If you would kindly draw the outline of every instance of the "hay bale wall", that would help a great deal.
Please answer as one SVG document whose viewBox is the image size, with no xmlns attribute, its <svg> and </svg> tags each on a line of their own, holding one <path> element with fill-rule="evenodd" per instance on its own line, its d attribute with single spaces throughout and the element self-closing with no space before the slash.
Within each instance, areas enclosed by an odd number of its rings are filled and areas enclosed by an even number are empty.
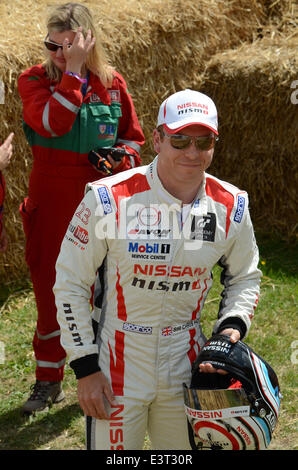
<svg viewBox="0 0 298 470">
<path fill-rule="evenodd" d="M 248 190 L 251 200 L 253 220 L 258 225 L 280 233 L 286 237 L 292 237 L 294 223 L 289 228 L 288 200 L 293 201 L 295 188 L 291 179 L 296 161 L 297 131 L 294 125 L 297 108 L 289 100 L 291 82 L 297 78 L 297 65 L 295 57 L 297 16 L 296 2 L 289 0 L 242 0 L 234 1 L 210 0 L 101 0 L 81 1 L 91 9 L 95 17 L 111 62 L 124 76 L 132 94 L 139 118 L 145 132 L 146 142 L 141 155 L 145 164 L 152 159 L 151 133 L 155 123 L 159 105 L 167 95 L 187 87 L 204 91 L 214 98 L 219 110 L 221 125 L 221 141 L 217 149 L 214 164 L 210 171 Z M 5 209 L 5 221 L 10 241 L 9 249 L 0 259 L 0 282 L 14 281 L 28 275 L 24 260 L 24 238 L 18 207 L 27 190 L 32 158 L 22 130 L 22 111 L 17 89 L 17 78 L 23 70 L 43 60 L 42 41 L 46 33 L 45 18 L 49 4 L 63 3 L 59 1 L 15 0 L 13 11 L 8 3 L 0 2 L 0 20 L 3 26 L 0 32 L 0 78 L 5 84 L 5 104 L 0 106 L 0 139 L 4 139 L 10 131 L 16 132 L 13 162 L 5 172 L 7 195 Z"/>
<path fill-rule="evenodd" d="M 268 232 L 277 231 L 289 240 L 294 239 L 297 232 L 297 210 L 298 162 L 297 158 L 298 142 L 298 106 L 292 103 L 291 98 L 293 91 L 290 85 L 297 79 L 297 43 L 291 40 L 269 40 L 265 38 L 250 45 L 245 45 L 235 50 L 215 55 L 209 63 L 208 76 L 204 82 L 206 93 L 212 95 L 219 106 L 220 142 L 217 149 L 213 167 L 214 173 L 248 191 L 255 226 Z"/>
</svg>

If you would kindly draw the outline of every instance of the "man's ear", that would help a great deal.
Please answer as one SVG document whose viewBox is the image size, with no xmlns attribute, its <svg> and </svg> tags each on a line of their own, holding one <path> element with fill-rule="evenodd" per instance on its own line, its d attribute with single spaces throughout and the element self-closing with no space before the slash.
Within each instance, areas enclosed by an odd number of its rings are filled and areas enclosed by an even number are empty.
<svg viewBox="0 0 298 470">
<path fill-rule="evenodd" d="M 160 152 L 160 144 L 161 138 L 160 134 L 157 129 L 154 129 L 153 134 L 153 143 L 154 149 L 157 154 Z"/>
</svg>

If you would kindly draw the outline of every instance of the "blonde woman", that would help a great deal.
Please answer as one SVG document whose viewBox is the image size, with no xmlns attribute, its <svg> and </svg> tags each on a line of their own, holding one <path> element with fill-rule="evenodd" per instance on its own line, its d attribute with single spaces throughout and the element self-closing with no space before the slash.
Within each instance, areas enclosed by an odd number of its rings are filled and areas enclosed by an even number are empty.
<svg viewBox="0 0 298 470">
<path fill-rule="evenodd" d="M 108 64 L 94 25 L 90 11 L 82 4 L 68 3 L 54 8 L 48 19 L 45 41 L 46 61 L 27 70 L 20 76 L 18 84 L 23 106 L 24 131 L 33 153 L 33 166 L 30 178 L 28 195 L 20 206 L 26 240 L 26 260 L 29 267 L 35 293 L 38 315 L 33 344 L 36 360 L 36 382 L 32 388 L 32 392 L 22 411 L 28 414 L 47 408 L 48 404 L 61 401 L 64 397 L 61 385 L 66 354 L 60 344 L 60 331 L 56 318 L 56 307 L 52 290 L 55 279 L 55 265 L 62 241 L 73 213 L 77 209 L 81 221 L 73 230 L 73 242 L 78 249 L 85 250 L 88 244 L 88 208 L 80 205 L 86 183 L 107 176 L 95 169 L 88 160 L 89 151 L 105 147 L 122 147 L 131 155 L 123 157 L 121 161 L 115 161 L 108 155 L 113 174 L 141 164 L 139 153 L 140 147 L 144 142 L 144 136 L 136 115 L 134 106 L 123 77 Z"/>
</svg>

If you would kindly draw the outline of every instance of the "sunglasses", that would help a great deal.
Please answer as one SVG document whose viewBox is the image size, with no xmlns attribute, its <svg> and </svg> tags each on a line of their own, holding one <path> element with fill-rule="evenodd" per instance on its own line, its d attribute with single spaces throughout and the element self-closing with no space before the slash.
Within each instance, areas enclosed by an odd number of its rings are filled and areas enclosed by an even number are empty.
<svg viewBox="0 0 298 470">
<path fill-rule="evenodd" d="M 219 138 L 213 134 L 207 135 L 209 136 L 204 136 L 192 137 L 180 134 L 174 134 L 170 135 L 161 130 L 164 136 L 168 137 L 170 140 L 171 146 L 176 149 L 180 149 L 180 150 L 188 148 L 194 141 L 196 149 L 203 151 L 209 150 L 215 147 L 215 142 L 219 140 Z"/>
<path fill-rule="evenodd" d="M 44 44 L 47 49 L 52 52 L 56 52 L 59 48 L 63 49 L 63 44 L 58 44 L 54 42 L 48 40 L 47 41 L 48 35 L 44 41 Z M 68 44 L 68 47 L 71 47 L 72 44 Z"/>
</svg>

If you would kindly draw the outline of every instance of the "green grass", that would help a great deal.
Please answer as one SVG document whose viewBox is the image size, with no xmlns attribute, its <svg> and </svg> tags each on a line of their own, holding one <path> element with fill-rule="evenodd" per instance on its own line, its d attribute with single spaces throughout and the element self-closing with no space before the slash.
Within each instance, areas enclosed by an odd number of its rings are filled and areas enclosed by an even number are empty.
<svg viewBox="0 0 298 470">
<path fill-rule="evenodd" d="M 64 388 L 67 398 L 59 404 L 52 407 L 48 413 L 41 413 L 29 419 L 21 416 L 20 408 L 28 396 L 30 387 L 35 381 L 34 371 L 35 363 L 31 345 L 36 319 L 36 311 L 33 293 L 30 283 L 26 282 L 18 286 L 0 286 L 0 343 L 0 416 L 0 450 L 64 450 L 85 448 L 85 422 L 77 402 L 76 391 L 76 381 L 70 368 L 66 365 L 65 372 Z M 297 433 L 297 366 L 293 360 L 295 354 L 293 344 L 297 339 L 297 247 L 277 240 L 273 241 L 265 237 L 257 236 L 261 258 L 260 266 L 263 272 L 260 300 L 250 332 L 246 341 L 254 350 L 271 364 L 278 376 L 283 397 L 279 422 L 270 447 L 275 450 L 298 450 Z M 219 282 L 219 268 L 214 273 L 214 285 L 210 293 L 202 315 L 202 325 L 206 336 L 210 335 L 217 313 L 222 288 Z M 1 362 L 1 344 L 4 345 L 5 356 Z M 147 440 L 146 449 L 151 445 Z"/>
<path fill-rule="evenodd" d="M 272 366 L 278 377 L 283 398 L 281 404 L 281 408 L 278 426 L 274 434 L 270 449 L 275 450 L 289 450 L 298 449 L 297 428 L 297 364 L 293 364 L 292 355 L 294 351 L 292 344 L 298 339 L 297 326 L 297 247 L 278 240 L 271 241 L 268 237 L 258 235 L 257 238 L 260 251 L 260 267 L 263 273 L 260 298 L 246 343 L 251 347 Z M 217 294 L 221 292 L 217 271 L 215 277 L 215 282 L 209 295 L 209 299 L 216 299 L 206 306 L 207 308 L 202 315 L 202 323 L 205 334 L 211 333 L 214 320 L 218 310 Z"/>
</svg>

